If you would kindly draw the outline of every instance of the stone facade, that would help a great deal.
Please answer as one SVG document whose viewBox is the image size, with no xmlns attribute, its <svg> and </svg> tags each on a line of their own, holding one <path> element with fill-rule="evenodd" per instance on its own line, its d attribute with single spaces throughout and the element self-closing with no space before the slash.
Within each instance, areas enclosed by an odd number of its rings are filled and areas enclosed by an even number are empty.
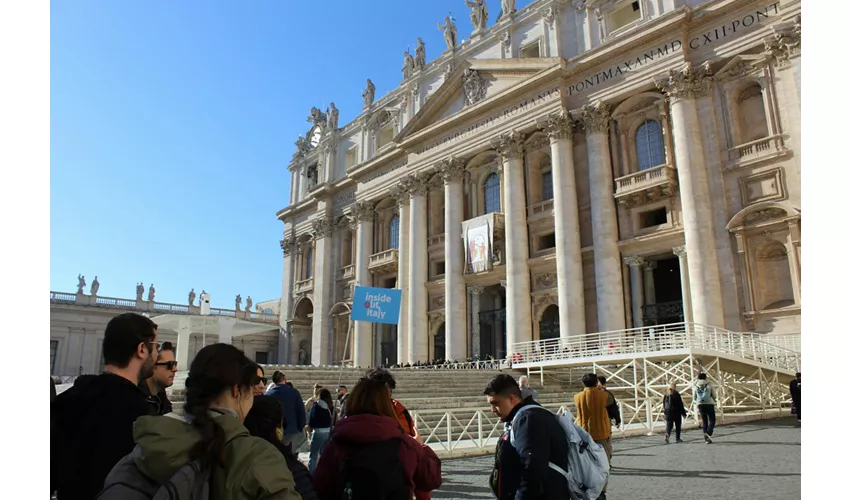
<svg viewBox="0 0 850 500">
<path fill-rule="evenodd" d="M 317 138 L 312 146 L 301 141 L 289 167 L 292 177 L 291 204 L 276 214 L 284 224 L 281 326 L 288 343 L 307 347 L 314 365 L 351 361 L 358 365 L 508 355 L 515 342 L 686 321 L 745 331 L 779 333 L 800 332 L 800 1 L 696 0 L 576 1 L 540 0 L 488 27 L 424 66 L 409 68 L 399 86 L 369 104 L 355 120 L 339 129 L 317 120 L 305 136 Z M 354 284 L 403 289 L 402 317 L 397 327 L 348 322 Z"/>
</svg>

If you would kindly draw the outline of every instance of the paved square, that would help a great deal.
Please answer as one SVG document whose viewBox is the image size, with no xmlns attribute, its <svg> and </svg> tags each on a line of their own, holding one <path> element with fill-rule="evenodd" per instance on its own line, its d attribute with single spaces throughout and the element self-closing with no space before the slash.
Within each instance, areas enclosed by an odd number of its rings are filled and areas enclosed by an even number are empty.
<svg viewBox="0 0 850 500">
<path fill-rule="evenodd" d="M 685 443 L 664 445 L 663 435 L 618 439 L 614 441 L 613 469 L 608 492 L 609 499 L 652 500 L 660 498 L 722 498 L 726 500 L 772 500 L 799 499 L 801 494 L 801 434 L 794 417 L 719 427 L 715 430 L 714 445 L 705 445 L 700 431 L 683 432 Z M 447 460 L 443 462 L 443 487 L 432 494 L 433 499 L 474 499 L 494 498 L 486 482 L 493 462 L 493 455 L 466 459 Z"/>
</svg>

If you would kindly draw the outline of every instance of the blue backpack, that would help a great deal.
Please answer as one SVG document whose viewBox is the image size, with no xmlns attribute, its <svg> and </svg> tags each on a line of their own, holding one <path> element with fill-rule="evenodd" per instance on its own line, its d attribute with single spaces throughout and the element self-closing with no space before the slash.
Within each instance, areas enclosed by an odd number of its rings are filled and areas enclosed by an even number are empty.
<svg viewBox="0 0 850 500">
<path fill-rule="evenodd" d="M 600 496 L 609 476 L 609 464 L 606 452 L 602 446 L 596 443 L 586 431 L 575 424 L 573 416 L 568 410 L 564 409 L 564 413 L 556 419 L 565 433 L 568 445 L 567 455 L 569 467 L 566 471 L 550 461 L 549 466 L 567 479 L 570 490 L 570 498 L 580 500 L 595 500 Z M 536 408 L 541 411 L 551 412 L 540 406 L 528 405 L 519 409 L 511 422 L 510 439 L 512 444 L 514 440 L 513 429 L 513 423 L 520 414 L 529 409 Z"/>
</svg>

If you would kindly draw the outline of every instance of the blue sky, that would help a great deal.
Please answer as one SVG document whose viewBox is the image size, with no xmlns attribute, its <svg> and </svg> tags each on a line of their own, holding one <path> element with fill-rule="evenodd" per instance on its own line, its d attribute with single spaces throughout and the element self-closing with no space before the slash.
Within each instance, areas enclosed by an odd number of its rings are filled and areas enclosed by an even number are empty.
<svg viewBox="0 0 850 500">
<path fill-rule="evenodd" d="M 101 296 L 133 297 L 136 283 L 155 284 L 157 301 L 185 303 L 189 289 L 210 291 L 214 307 L 232 307 L 237 293 L 261 302 L 281 296 L 282 253 L 279 247 L 283 226 L 273 215 L 289 203 L 289 174 L 286 168 L 298 135 L 307 132 L 310 106 L 325 107 L 334 100 L 343 125 L 357 116 L 366 77 L 374 80 L 379 98 L 400 83 L 404 49 L 415 47 L 417 35 L 425 40 L 429 62 L 446 48 L 436 24 L 452 11 L 462 41 L 472 30 L 464 0 L 345 0 L 302 2 L 291 0 L 51 1 L 51 290 L 74 292 L 78 272 L 90 283 L 98 275 Z M 499 13 L 499 1 L 488 0 L 491 25 Z M 532 2 L 519 0 L 520 9 Z"/>
</svg>

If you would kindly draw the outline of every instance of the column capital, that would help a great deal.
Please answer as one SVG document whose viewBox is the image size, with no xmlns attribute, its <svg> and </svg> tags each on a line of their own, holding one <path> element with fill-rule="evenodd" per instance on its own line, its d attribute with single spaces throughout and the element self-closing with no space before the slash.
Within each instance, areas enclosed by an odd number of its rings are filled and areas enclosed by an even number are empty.
<svg viewBox="0 0 850 500">
<path fill-rule="evenodd" d="M 568 113 L 567 114 L 563 109 L 537 120 L 537 125 L 538 129 L 545 131 L 551 142 L 564 139 L 571 140 L 573 135 L 574 126 L 574 122 Z"/>
<path fill-rule="evenodd" d="M 395 200 L 398 206 L 404 206 L 408 205 L 409 201 L 409 190 L 405 183 L 400 183 L 393 186 L 390 189 L 389 195 Z"/>
<path fill-rule="evenodd" d="M 650 271 L 655 270 L 658 266 L 658 261 L 646 260 L 645 261 L 643 266 L 646 271 Z"/>
<path fill-rule="evenodd" d="M 492 147 L 497 150 L 503 160 L 510 159 L 518 159 L 522 157 L 525 149 L 524 144 L 526 137 L 525 133 L 513 130 L 490 140 Z"/>
<path fill-rule="evenodd" d="M 675 255 L 680 258 L 686 255 L 686 246 L 682 245 L 684 246 L 678 246 L 673 248 L 672 250 Z"/>
<path fill-rule="evenodd" d="M 442 179 L 445 184 L 449 184 L 450 182 L 462 180 L 465 172 L 465 166 L 463 161 L 453 156 L 451 156 L 441 160 L 437 163 L 436 170 L 438 176 Z"/>
<path fill-rule="evenodd" d="M 477 296 L 484 292 L 484 287 L 479 285 L 469 285 L 468 288 L 469 293 L 475 296 Z"/>
<path fill-rule="evenodd" d="M 647 262 L 641 256 L 628 256 L 623 258 L 624 263 L 631 267 L 638 268 L 642 266 Z"/>
<path fill-rule="evenodd" d="M 681 70 L 669 70 L 667 77 L 662 80 L 655 80 L 656 87 L 660 90 L 670 99 L 672 103 L 682 99 L 696 99 L 705 96 L 708 92 L 710 85 L 712 73 L 710 63 L 707 62 L 702 65 L 695 67 L 688 61 Z"/>
<path fill-rule="evenodd" d="M 351 211 L 352 218 L 355 225 L 365 222 L 373 222 L 375 216 L 374 203 L 361 201 L 355 203 Z"/>
<path fill-rule="evenodd" d="M 429 179 L 424 173 L 416 172 L 401 180 L 401 181 L 410 197 L 419 196 L 425 196 L 427 193 L 429 185 Z"/>
<path fill-rule="evenodd" d="M 604 103 L 599 103 L 595 106 L 583 105 L 580 112 L 581 116 L 581 121 L 587 133 L 601 133 L 606 134 L 608 133 L 611 116 L 609 106 Z"/>
<path fill-rule="evenodd" d="M 284 239 L 280 240 L 280 246 L 283 252 L 284 256 L 290 255 L 296 247 L 297 244 L 295 238 L 292 236 L 284 237 Z"/>
<path fill-rule="evenodd" d="M 333 220 L 328 219 L 324 217 L 320 217 L 312 222 L 312 226 L 314 239 L 317 239 L 331 236 L 333 234 L 336 225 Z"/>
</svg>

